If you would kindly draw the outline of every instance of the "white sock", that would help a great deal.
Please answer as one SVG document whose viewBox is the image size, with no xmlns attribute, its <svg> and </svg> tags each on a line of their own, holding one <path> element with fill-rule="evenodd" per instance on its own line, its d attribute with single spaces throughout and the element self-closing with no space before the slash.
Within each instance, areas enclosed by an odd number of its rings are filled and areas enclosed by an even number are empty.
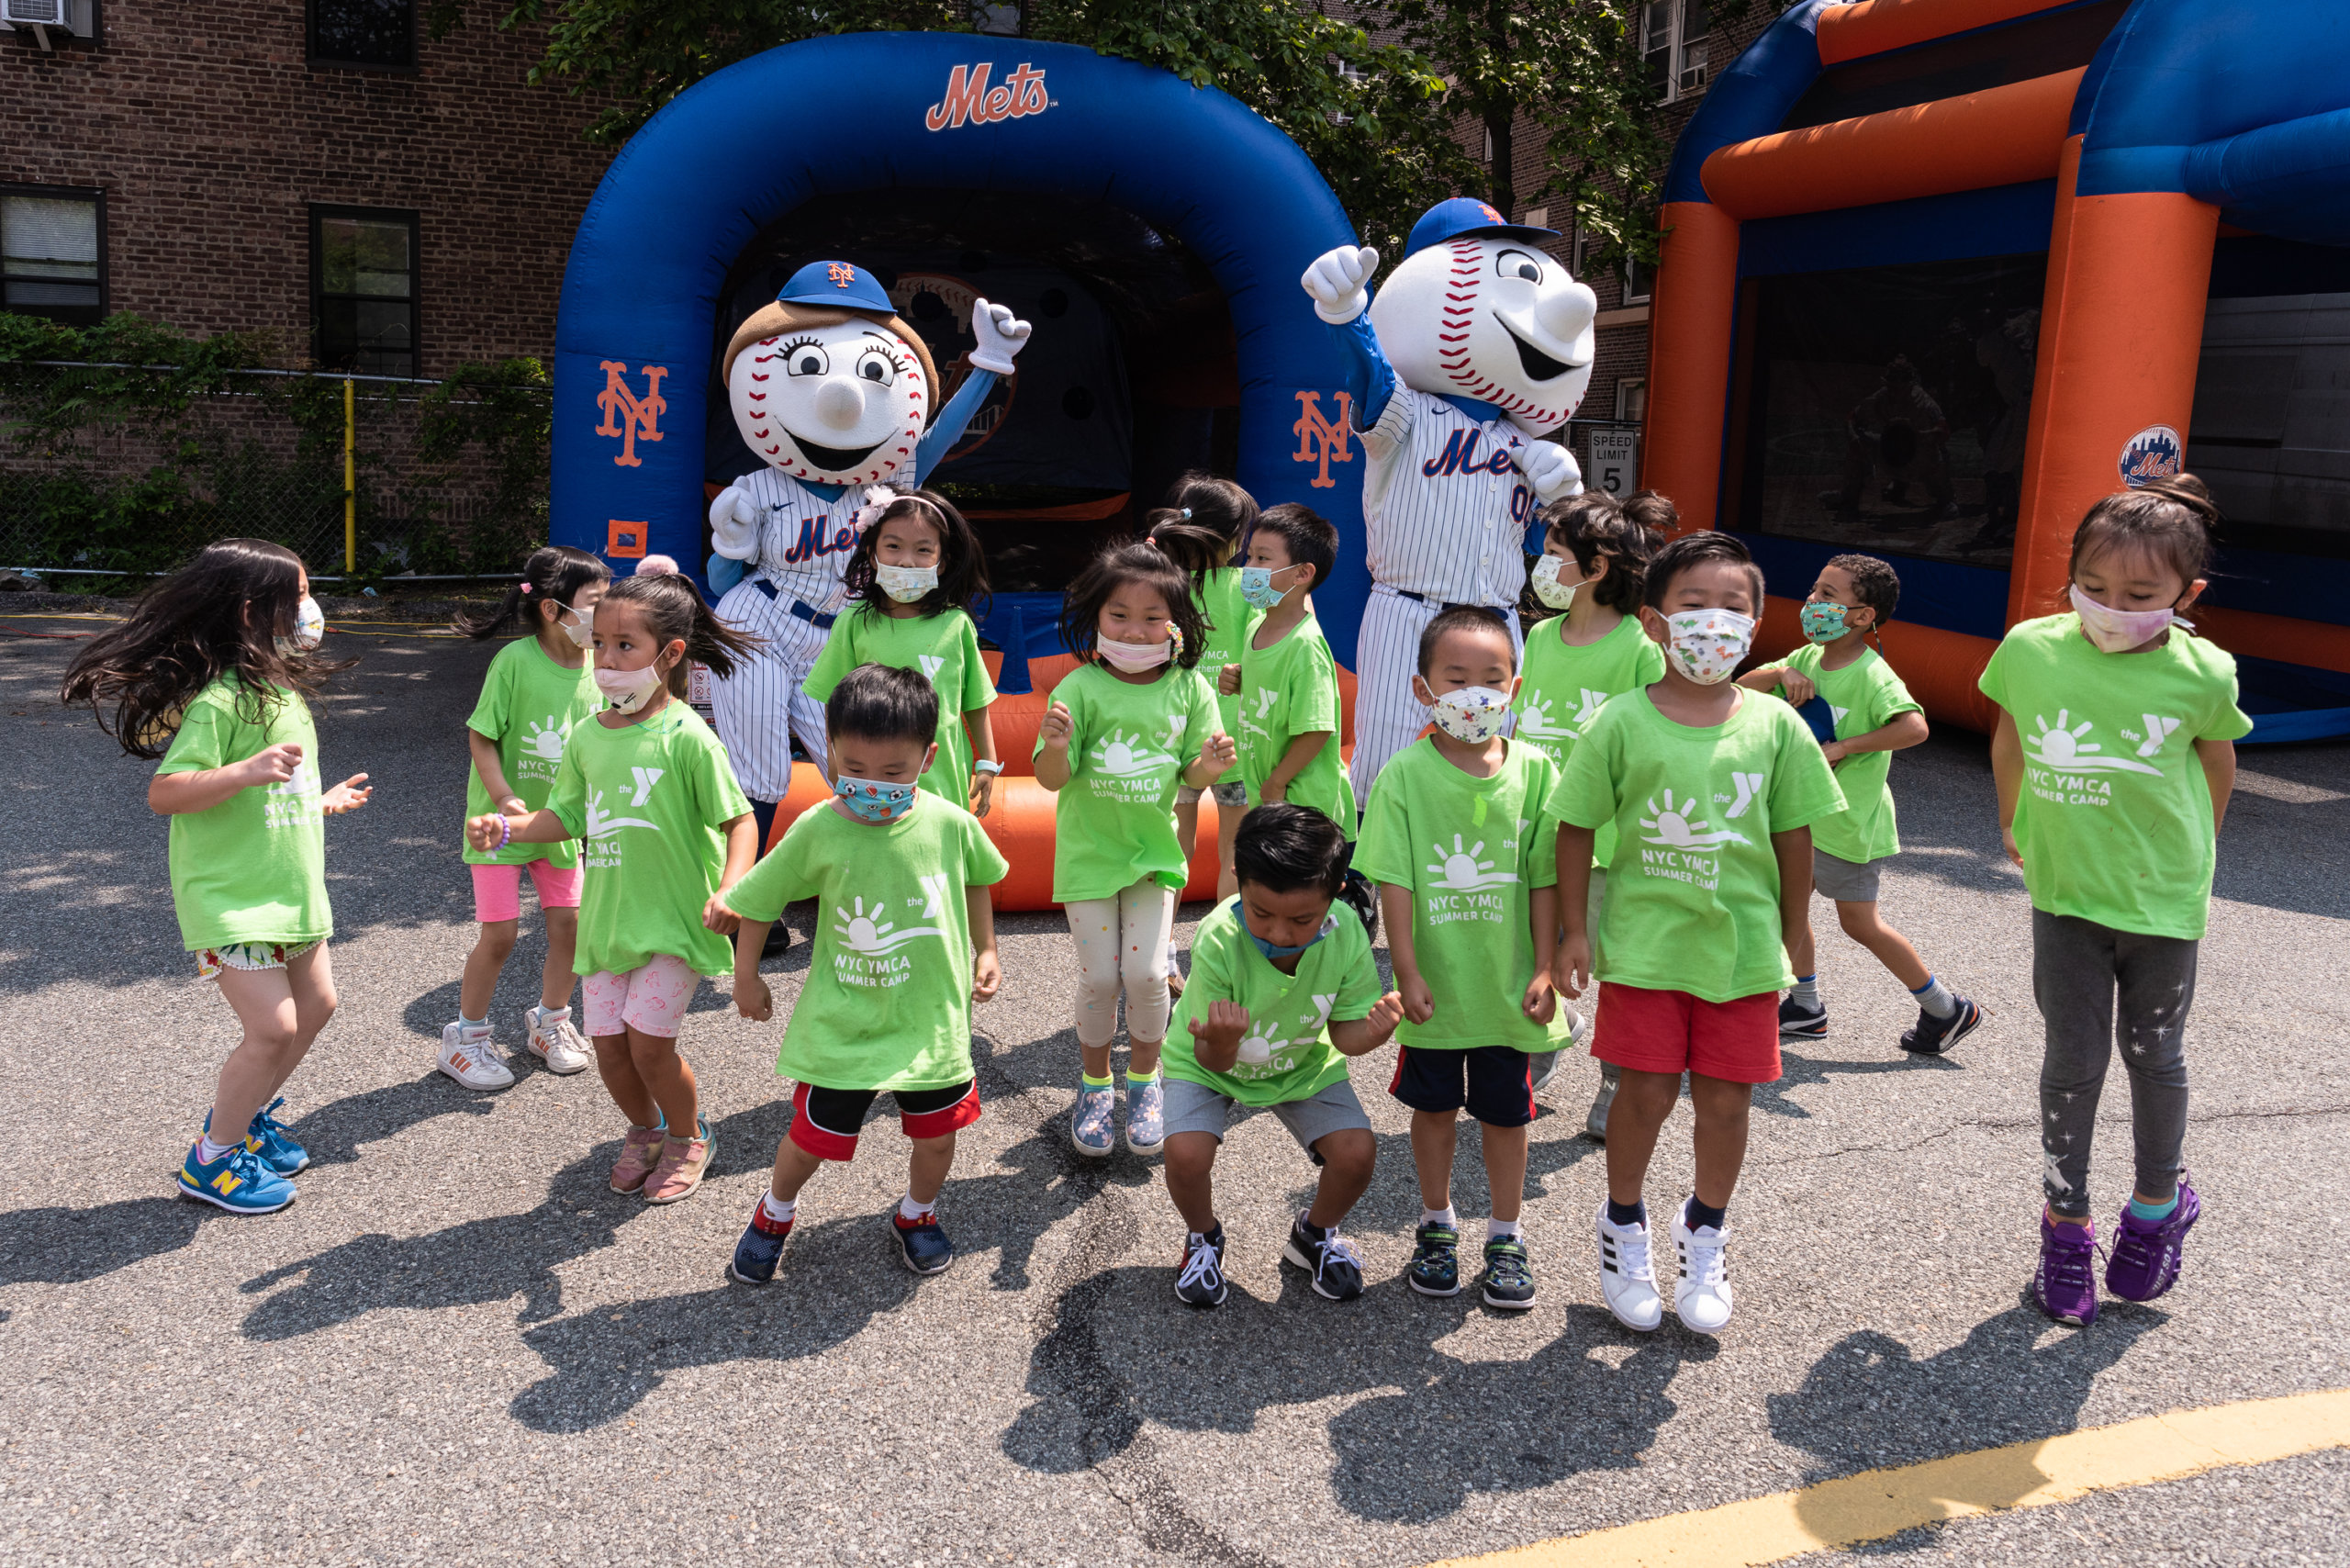
<svg viewBox="0 0 2350 1568">
<path fill-rule="evenodd" d="M 572 1016 L 572 1009 L 567 1005 L 558 1008 L 549 1008 L 542 1005 L 535 1010 L 539 1021 L 543 1024 L 554 1024 L 567 1020 Z"/>
<path fill-rule="evenodd" d="M 204 1164 L 209 1164 L 217 1161 L 229 1152 L 235 1145 L 223 1145 L 215 1143 L 207 1133 L 200 1137 L 198 1150 L 198 1162 Z"/>
<path fill-rule="evenodd" d="M 760 1207 L 763 1214 L 775 1223 L 787 1225 L 792 1222 L 796 1212 L 796 1200 L 779 1200 L 769 1191 L 762 1196 Z"/>
<path fill-rule="evenodd" d="M 1449 1205 L 1444 1211 L 1428 1210 L 1424 1208 L 1420 1223 L 1424 1225 L 1440 1225 L 1458 1229 L 1457 1215 L 1453 1206 Z"/>
<path fill-rule="evenodd" d="M 1808 1010 L 1815 1010 L 1822 1006 L 1815 974 L 1797 978 L 1789 993 L 1789 998 Z"/>
<path fill-rule="evenodd" d="M 914 1199 L 910 1193 L 901 1198 L 898 1210 L 899 1216 L 910 1223 L 916 1222 L 925 1215 L 934 1212 L 935 1203 L 923 1204 Z"/>
<path fill-rule="evenodd" d="M 1487 1225 L 1487 1238 L 1489 1241 L 1505 1237 L 1516 1238 L 1522 1234 L 1522 1226 L 1520 1221 L 1514 1220 L 1506 1221 L 1496 1218 L 1489 1218 Z"/>
<path fill-rule="evenodd" d="M 1912 991 L 1911 994 L 1918 1000 L 1922 1009 L 1938 1019 L 1953 1016 L 1956 1010 L 1955 995 L 1935 976 L 1930 974 L 1926 985 Z"/>
</svg>

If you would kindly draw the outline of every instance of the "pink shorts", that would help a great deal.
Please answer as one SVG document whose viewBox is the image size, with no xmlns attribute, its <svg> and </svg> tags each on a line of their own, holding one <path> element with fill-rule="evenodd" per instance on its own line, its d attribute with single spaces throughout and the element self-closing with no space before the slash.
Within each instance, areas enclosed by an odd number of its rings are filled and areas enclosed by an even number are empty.
<svg viewBox="0 0 2350 1568">
<path fill-rule="evenodd" d="M 674 1038 L 700 979 L 681 958 L 658 954 L 636 969 L 624 972 L 599 971 L 586 977 L 584 997 L 587 1033 L 593 1038 L 617 1036 L 631 1029 L 647 1036 Z"/>
<path fill-rule="evenodd" d="M 471 866 L 478 923 L 490 924 L 517 921 L 520 916 L 520 890 L 521 865 L 475 864 Z M 542 909 L 580 907 L 583 872 L 577 865 L 566 869 L 558 869 L 543 857 L 527 865 Z"/>
<path fill-rule="evenodd" d="M 1776 991 L 1718 1002 L 1709 1002 L 1684 991 L 1639 988 L 1603 981 L 1599 991 L 1590 1054 L 1598 1059 L 1635 1071 L 1679 1073 L 1684 1070 L 1735 1083 L 1758 1084 L 1776 1081 L 1781 1076 Z"/>
</svg>

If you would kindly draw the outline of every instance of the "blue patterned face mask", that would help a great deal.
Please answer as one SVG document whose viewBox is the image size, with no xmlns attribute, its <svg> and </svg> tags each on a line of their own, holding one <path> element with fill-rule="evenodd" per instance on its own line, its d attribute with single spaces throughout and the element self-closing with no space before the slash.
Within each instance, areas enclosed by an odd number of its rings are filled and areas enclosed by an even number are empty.
<svg viewBox="0 0 2350 1568">
<path fill-rule="evenodd" d="M 872 823 L 888 823 L 904 816 L 913 805 L 917 786 L 912 783 L 893 784 L 843 776 L 834 781 L 834 791 L 855 816 Z"/>
<path fill-rule="evenodd" d="M 1279 605 L 1286 596 L 1288 590 L 1276 587 L 1273 581 L 1275 577 L 1290 571 L 1295 567 L 1268 568 L 1258 566 L 1244 566 L 1239 586 L 1245 601 L 1256 609 L 1270 610 Z"/>
<path fill-rule="evenodd" d="M 1327 918 L 1307 942 L 1294 946 L 1278 946 L 1259 935 L 1252 931 L 1248 934 L 1259 951 L 1269 961 L 1293 957 L 1304 952 L 1325 938 L 1336 929 L 1336 918 Z"/>
</svg>

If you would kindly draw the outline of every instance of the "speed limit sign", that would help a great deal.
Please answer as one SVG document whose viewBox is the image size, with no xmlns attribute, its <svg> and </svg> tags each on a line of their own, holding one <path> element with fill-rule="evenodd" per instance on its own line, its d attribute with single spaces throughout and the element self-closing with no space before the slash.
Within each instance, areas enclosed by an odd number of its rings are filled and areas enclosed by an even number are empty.
<svg viewBox="0 0 2350 1568">
<path fill-rule="evenodd" d="M 1587 487 L 1620 498 L 1632 493 L 1637 486 L 1639 432 L 1635 430 L 1602 430 L 1592 431 L 1588 439 L 1584 479 Z"/>
</svg>

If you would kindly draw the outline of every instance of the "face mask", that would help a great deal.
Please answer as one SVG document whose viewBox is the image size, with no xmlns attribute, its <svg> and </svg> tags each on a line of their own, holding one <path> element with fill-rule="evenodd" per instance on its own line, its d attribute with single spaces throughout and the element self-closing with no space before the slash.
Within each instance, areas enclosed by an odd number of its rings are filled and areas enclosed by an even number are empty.
<svg viewBox="0 0 2350 1568">
<path fill-rule="evenodd" d="M 1097 650 L 1104 661 L 1118 670 L 1129 673 L 1140 673 L 1171 662 L 1180 645 L 1180 636 L 1160 644 L 1134 644 L 1097 636 Z"/>
<path fill-rule="evenodd" d="M 834 792 L 854 815 L 869 823 L 887 823 L 901 818 L 912 808 L 917 785 L 887 783 L 843 776 L 834 781 Z"/>
<path fill-rule="evenodd" d="M 1722 608 L 1674 612 L 1664 617 L 1669 632 L 1668 656 L 1686 678 L 1703 685 L 1714 685 L 1730 677 L 1749 650 L 1755 621 Z"/>
<path fill-rule="evenodd" d="M 1252 930 L 1248 935 L 1259 952 L 1269 960 L 1290 958 L 1301 954 L 1330 935 L 1336 928 L 1335 917 L 1327 919 L 1307 942 L 1294 946 L 1279 946 L 1259 936 Z"/>
<path fill-rule="evenodd" d="M 592 672 L 595 684 L 615 710 L 624 714 L 636 712 L 664 684 L 666 678 L 654 664 L 632 670 L 597 668 Z"/>
<path fill-rule="evenodd" d="M 275 637 L 274 644 L 280 655 L 311 651 L 320 644 L 325 628 L 322 611 L 314 599 L 306 595 L 299 601 L 297 608 L 295 630 L 291 635 Z"/>
<path fill-rule="evenodd" d="M 559 610 L 572 618 L 568 620 L 558 619 L 558 624 L 563 632 L 576 646 L 587 649 L 592 643 L 592 617 L 569 605 L 558 605 Z"/>
<path fill-rule="evenodd" d="M 2105 653 L 2117 653 L 2134 648 L 2160 635 L 2174 623 L 2191 628 L 2192 623 L 2180 619 L 2177 610 L 2169 607 L 2151 610 L 2131 611 L 2113 610 L 2089 598 L 2076 585 L 2069 588 L 2071 601 L 2090 641 Z"/>
<path fill-rule="evenodd" d="M 1544 554 L 1535 562 L 1531 574 L 1531 582 L 1538 599 L 1548 607 L 1562 610 L 1570 609 L 1581 583 L 1560 583 L 1558 575 L 1567 563 L 1562 557 Z"/>
<path fill-rule="evenodd" d="M 1433 720 L 1449 736 L 1465 744 L 1483 744 L 1501 734 L 1508 719 L 1509 696 L 1493 689 L 1472 686 L 1444 693 L 1433 705 Z"/>
<path fill-rule="evenodd" d="M 1822 644 L 1833 642 L 1847 633 L 1846 607 L 1838 604 L 1811 602 L 1807 601 L 1800 608 L 1801 629 L 1808 641 Z"/>
<path fill-rule="evenodd" d="M 1286 590 L 1275 588 L 1272 578 L 1294 567 L 1274 568 L 1246 566 L 1241 571 L 1240 590 L 1245 600 L 1252 607 L 1263 610 L 1274 608 L 1285 598 Z"/>
<path fill-rule="evenodd" d="M 915 602 L 926 597 L 937 588 L 940 574 L 935 566 L 908 566 L 877 564 L 875 567 L 875 581 L 892 599 L 903 603 Z"/>
</svg>

